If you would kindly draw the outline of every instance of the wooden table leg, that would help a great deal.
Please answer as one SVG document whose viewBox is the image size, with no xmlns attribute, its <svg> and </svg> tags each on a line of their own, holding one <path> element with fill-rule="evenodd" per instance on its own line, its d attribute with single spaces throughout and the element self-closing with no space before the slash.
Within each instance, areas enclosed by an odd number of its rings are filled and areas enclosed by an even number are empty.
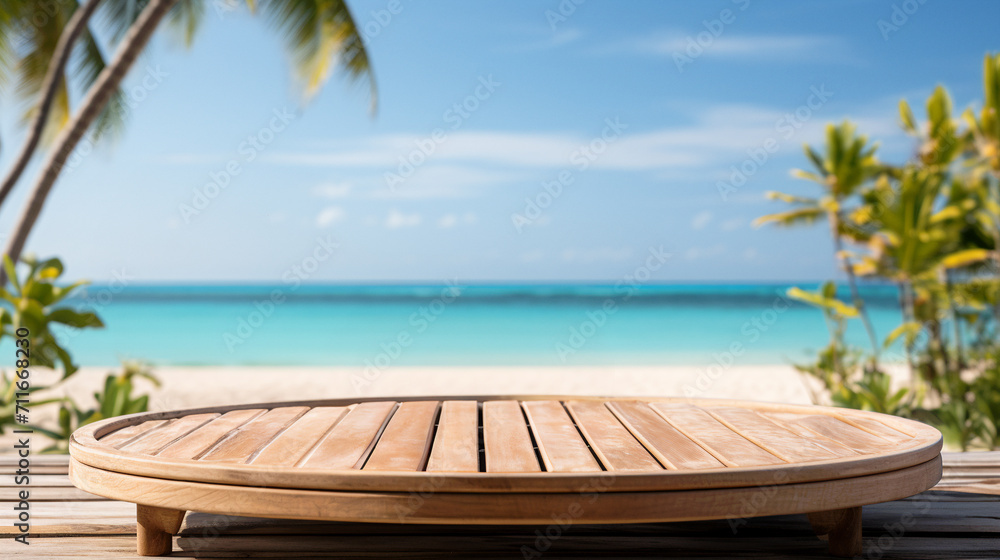
<svg viewBox="0 0 1000 560">
<path fill-rule="evenodd" d="M 137 553 L 142 556 L 158 556 L 168 554 L 172 551 L 172 536 L 179 531 L 185 512 L 181 510 L 166 509 L 152 506 L 137 505 Z"/>
<path fill-rule="evenodd" d="M 810 523 L 818 536 L 828 536 L 829 553 L 833 556 L 850 557 L 862 554 L 862 507 L 856 507 L 843 509 L 811 513 L 807 514 Z"/>
</svg>

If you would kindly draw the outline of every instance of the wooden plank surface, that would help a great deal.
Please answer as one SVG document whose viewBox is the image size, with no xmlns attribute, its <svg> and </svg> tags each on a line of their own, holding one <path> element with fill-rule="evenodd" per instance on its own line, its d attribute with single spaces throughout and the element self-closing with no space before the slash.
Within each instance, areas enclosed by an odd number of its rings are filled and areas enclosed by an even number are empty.
<svg viewBox="0 0 1000 560">
<path fill-rule="evenodd" d="M 426 469 L 430 472 L 479 472 L 479 420 L 478 403 L 474 401 L 446 401 L 442 403 L 439 423 Z"/>
<path fill-rule="evenodd" d="M 150 420 L 137 425 L 129 426 L 114 432 L 100 439 L 99 443 L 113 447 L 119 447 L 140 436 L 147 431 L 152 430 L 167 422 L 166 420 Z"/>
<path fill-rule="evenodd" d="M 157 452 L 201 427 L 221 415 L 217 413 L 206 413 L 187 416 L 171 420 L 153 429 L 146 432 L 122 445 L 118 446 L 120 450 L 134 453 L 155 455 Z"/>
<path fill-rule="evenodd" d="M 880 452 L 890 447 L 895 447 L 897 444 L 833 417 L 824 415 L 801 415 L 785 413 L 770 413 L 766 415 L 779 421 L 779 423 L 792 424 L 803 426 L 812 432 L 830 440 L 835 441 L 851 449 L 859 454 L 871 454 Z"/>
<path fill-rule="evenodd" d="M 249 464 L 275 466 L 296 466 L 350 409 L 346 407 L 315 407 L 299 418 L 249 460 Z"/>
<path fill-rule="evenodd" d="M 792 422 L 787 422 L 773 415 L 767 416 L 784 428 L 812 442 L 817 445 L 826 449 L 835 455 L 843 457 L 854 455 L 859 455 L 856 451 L 839 442 L 833 440 L 818 434 L 805 426 Z"/>
<path fill-rule="evenodd" d="M 781 464 L 786 462 L 738 434 L 701 409 L 694 406 L 656 403 L 651 406 L 665 419 L 687 437 L 707 450 L 721 462 L 730 467 L 741 467 Z"/>
<path fill-rule="evenodd" d="M 714 417 L 737 433 L 773 454 L 788 462 L 801 462 L 837 458 L 838 454 L 790 431 L 752 410 L 726 407 L 706 409 Z"/>
<path fill-rule="evenodd" d="M 322 467 L 332 469 L 349 469 L 360 468 L 396 406 L 395 401 L 360 403 L 348 413 L 326 436 L 301 463 L 304 467 Z"/>
<path fill-rule="evenodd" d="M 198 458 L 202 461 L 244 463 L 250 459 L 253 453 L 264 446 L 302 415 L 308 411 L 308 407 L 284 407 L 273 409 L 257 417 L 236 429 Z"/>
<path fill-rule="evenodd" d="M 164 448 L 156 456 L 168 459 L 190 459 L 201 455 L 229 434 L 240 428 L 244 424 L 265 413 L 264 409 L 248 409 L 227 412 Z"/>
<path fill-rule="evenodd" d="M 603 402 L 587 401 L 568 401 L 567 407 L 584 436 L 607 471 L 629 472 L 656 471 L 664 469 L 610 410 Z"/>
<path fill-rule="evenodd" d="M 414 401 L 401 403 L 387 425 L 363 468 L 370 471 L 422 471 L 429 452 L 439 405 L 438 401 Z"/>
<path fill-rule="evenodd" d="M 483 433 L 485 452 L 486 472 L 537 472 L 541 471 L 532 443 L 522 410 L 517 401 L 488 401 L 483 403 Z"/>
<path fill-rule="evenodd" d="M 722 468 L 723 464 L 707 451 L 668 423 L 647 403 L 638 401 L 612 402 L 609 407 L 634 436 L 667 468 L 686 470 L 693 469 Z"/>
<path fill-rule="evenodd" d="M 873 419 L 855 416 L 844 419 L 860 428 L 894 443 L 901 444 L 910 443 L 913 438 L 909 435 L 901 432 L 893 428 Z"/>
<path fill-rule="evenodd" d="M 594 457 L 570 416 L 560 401 L 524 401 L 522 405 L 526 413 L 547 472 L 583 472 L 602 471 L 601 466 Z"/>
</svg>

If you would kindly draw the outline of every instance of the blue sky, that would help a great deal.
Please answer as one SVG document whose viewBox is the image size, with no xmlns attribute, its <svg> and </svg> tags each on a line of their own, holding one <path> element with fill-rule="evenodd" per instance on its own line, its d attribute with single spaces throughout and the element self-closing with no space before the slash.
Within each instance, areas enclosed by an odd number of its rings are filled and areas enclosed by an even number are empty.
<svg viewBox="0 0 1000 560">
<path fill-rule="evenodd" d="M 616 281 L 642 267 L 651 251 L 662 247 L 671 257 L 650 275 L 650 282 L 821 280 L 835 274 L 825 227 L 797 230 L 753 229 L 751 219 L 781 207 L 762 198 L 767 189 L 811 193 L 812 186 L 789 178 L 788 169 L 805 165 L 800 144 L 819 140 L 825 123 L 849 117 L 883 145 L 882 159 L 901 162 L 912 148 L 897 128 L 896 105 L 903 96 L 919 107 L 938 82 L 947 85 L 961 108 L 980 98 L 982 55 L 999 47 L 1000 2 L 764 2 L 757 0 L 686 2 L 582 2 L 571 13 L 558 2 L 401 2 L 393 15 L 386 0 L 348 2 L 367 37 L 380 92 L 379 113 L 371 117 L 364 89 L 334 77 L 317 97 L 303 103 L 279 40 L 260 18 L 213 2 L 203 29 L 189 50 L 167 33 L 160 33 L 127 79 L 134 102 L 124 136 L 74 159 L 72 170 L 59 181 L 29 242 L 29 251 L 64 257 L 71 277 L 105 281 L 124 274 L 131 281 L 279 281 L 293 267 L 307 263 L 309 281 Z M 2 99 L 3 165 L 21 136 L 12 117 L 14 101 Z M 25 197 L 26 180 L 0 215 L 5 235 Z M 333 239 L 333 257 L 311 262 Z M 732 173 L 748 169 L 744 183 Z"/>
</svg>

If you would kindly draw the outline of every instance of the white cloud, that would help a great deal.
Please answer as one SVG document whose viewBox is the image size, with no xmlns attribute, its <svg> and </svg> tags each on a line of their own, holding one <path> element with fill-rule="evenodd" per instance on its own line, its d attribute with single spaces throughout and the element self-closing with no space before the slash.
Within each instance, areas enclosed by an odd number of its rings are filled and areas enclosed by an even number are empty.
<svg viewBox="0 0 1000 560">
<path fill-rule="evenodd" d="M 458 225 L 474 225 L 478 220 L 476 213 L 468 212 L 460 216 L 450 213 L 446 214 L 439 219 L 437 223 L 438 227 L 446 229 L 454 227 Z"/>
<path fill-rule="evenodd" d="M 465 166 L 429 164 L 416 170 L 413 175 L 391 189 L 382 179 L 381 174 L 371 186 L 367 196 L 378 199 L 456 198 L 472 196 L 480 193 L 482 187 L 500 183 L 524 180 L 527 175 L 522 172 L 500 171 Z"/>
<path fill-rule="evenodd" d="M 446 214 L 439 219 L 438 223 L 438 227 L 443 228 L 450 228 L 455 226 L 458 222 L 458 218 L 453 214 Z"/>
<path fill-rule="evenodd" d="M 418 226 L 423 221 L 420 213 L 406 214 L 394 208 L 390 210 L 385 222 L 385 228 L 394 229 Z"/>
<path fill-rule="evenodd" d="M 738 229 L 742 227 L 746 224 L 746 220 L 742 218 L 733 218 L 722 222 L 720 227 L 722 231 L 727 232 L 732 231 Z"/>
<path fill-rule="evenodd" d="M 713 216 L 712 212 L 708 211 L 702 211 L 694 216 L 692 220 L 691 225 L 692 229 L 699 230 L 704 229 L 708 224 L 712 220 Z"/>
<path fill-rule="evenodd" d="M 326 183 L 314 187 L 312 191 L 314 195 L 325 198 L 335 199 L 348 197 L 354 187 L 351 183 L 342 182 L 340 183 Z"/>
<path fill-rule="evenodd" d="M 321 228 L 329 227 L 336 223 L 340 222 L 344 218 L 345 214 L 344 210 L 338 206 L 329 206 L 320 211 L 316 219 L 316 225 Z"/>
<path fill-rule="evenodd" d="M 697 32 L 689 33 L 674 31 L 631 40 L 599 49 L 600 51 L 611 53 L 621 52 L 673 57 L 675 53 L 695 57 L 725 57 L 769 63 L 779 60 L 789 60 L 812 59 L 818 56 L 843 56 L 849 45 L 840 37 L 817 35 L 739 35 L 723 34 L 713 38 L 709 41 L 704 38 L 699 39 Z"/>
<path fill-rule="evenodd" d="M 686 250 L 683 257 L 688 260 L 697 260 L 705 258 L 713 258 L 721 255 L 726 251 L 725 246 L 719 244 L 709 247 L 692 247 Z"/>
</svg>

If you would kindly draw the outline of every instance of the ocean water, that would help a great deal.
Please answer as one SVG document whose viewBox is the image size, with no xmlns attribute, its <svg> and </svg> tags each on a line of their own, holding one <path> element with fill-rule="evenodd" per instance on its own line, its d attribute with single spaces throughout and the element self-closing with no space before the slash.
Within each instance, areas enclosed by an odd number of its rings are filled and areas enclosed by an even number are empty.
<svg viewBox="0 0 1000 560">
<path fill-rule="evenodd" d="M 737 364 L 786 363 L 806 359 L 809 351 L 825 346 L 828 336 L 821 312 L 783 297 L 788 285 L 660 285 L 640 287 L 589 285 L 354 286 L 336 285 L 269 286 L 249 285 L 150 285 L 121 287 L 96 285 L 72 300 L 73 305 L 98 311 L 108 328 L 59 334 L 75 358 L 81 365 L 112 366 L 123 358 L 144 360 L 159 365 L 330 365 L 346 366 L 439 365 L 610 365 L 705 364 L 732 359 Z M 863 293 L 880 337 L 889 332 L 899 321 L 896 290 L 890 286 L 864 286 Z M 867 345 L 861 324 L 853 320 L 848 332 L 849 342 Z M 0 350 L 13 356 L 9 341 L 5 341 Z"/>
</svg>

